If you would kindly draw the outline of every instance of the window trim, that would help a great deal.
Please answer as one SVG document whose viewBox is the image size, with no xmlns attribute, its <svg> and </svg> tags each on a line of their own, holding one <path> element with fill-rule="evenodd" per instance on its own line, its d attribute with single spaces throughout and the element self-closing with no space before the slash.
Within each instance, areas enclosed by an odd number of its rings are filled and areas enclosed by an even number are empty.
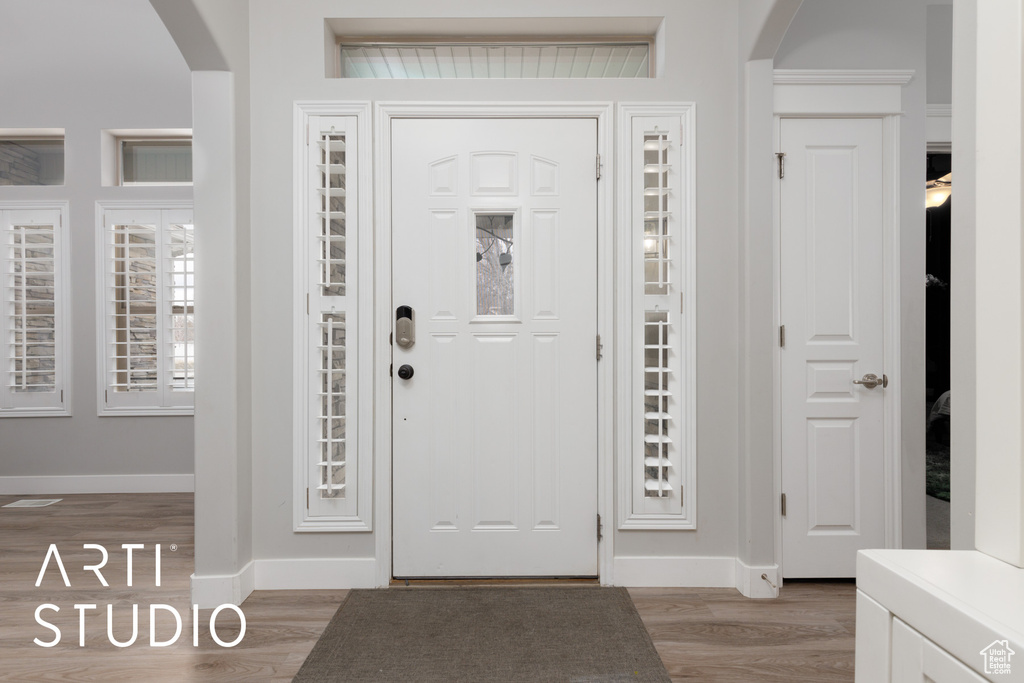
<svg viewBox="0 0 1024 683">
<path fill-rule="evenodd" d="M 109 405 L 107 398 L 109 387 L 107 382 L 108 360 L 106 350 L 108 338 L 107 312 L 108 260 L 106 252 L 107 238 L 106 212 L 127 210 L 140 211 L 193 211 L 193 202 L 185 200 L 137 200 L 133 201 L 97 201 L 95 211 L 96 228 L 95 239 L 96 272 L 95 315 L 96 329 L 97 415 L 101 417 L 132 416 L 194 416 L 194 395 L 189 405 L 170 405 L 166 406 L 150 405 Z"/>
<path fill-rule="evenodd" d="M 122 162 L 122 141 L 133 141 L 188 140 L 194 142 L 193 130 L 189 128 L 112 128 L 100 130 L 100 183 L 102 187 L 183 188 L 192 188 L 195 182 L 182 183 L 178 182 L 166 183 L 123 183 Z M 187 199 L 189 195 L 177 194 L 172 196 Z M 141 192 L 145 190 L 129 190 L 128 192 Z"/>
<path fill-rule="evenodd" d="M 194 186 L 194 181 L 163 181 L 159 182 L 137 181 L 126 181 L 124 177 L 124 145 L 128 142 L 138 142 L 167 143 L 188 141 L 191 153 L 193 140 L 191 135 L 185 136 L 170 136 L 124 135 L 115 137 L 115 150 L 117 174 L 117 185 L 125 187 L 190 187 Z"/>
<path fill-rule="evenodd" d="M 627 400 L 622 400 L 617 408 L 617 425 L 629 425 L 620 443 L 621 452 L 618 461 L 617 496 L 618 528 L 622 530 L 643 529 L 668 529 L 693 530 L 697 528 L 696 373 L 696 252 L 695 124 L 696 106 L 693 102 L 668 102 L 655 104 L 620 104 L 618 108 L 618 160 L 616 178 L 619 201 L 617 212 L 619 225 L 630 226 L 617 236 L 622 274 L 617 284 L 620 289 L 620 320 L 628 321 L 623 328 L 623 349 L 618 376 L 622 386 L 630 387 Z M 679 388 L 681 405 L 679 427 L 680 484 L 683 495 L 680 513 L 638 512 L 634 510 L 635 479 L 637 471 L 636 459 L 644 455 L 635 448 L 638 441 L 634 411 L 636 401 L 643 397 L 634 395 L 636 360 L 643 351 L 643 333 L 636 329 L 638 320 L 643 321 L 644 276 L 635 272 L 638 251 L 643 245 L 636 239 L 633 200 L 633 122 L 635 118 L 678 119 L 679 129 L 670 133 L 678 135 L 680 176 L 678 191 L 679 207 L 676 229 L 682 250 L 679 266 L 680 311 L 674 314 L 679 322 L 679 362 L 682 376 Z"/>
<path fill-rule="evenodd" d="M 67 142 L 64 129 L 0 129 L 0 142 L 7 143 L 36 143 L 59 142 L 61 147 L 61 183 L 20 183 L 0 186 L 17 188 L 40 187 L 65 187 L 67 183 Z"/>
<path fill-rule="evenodd" d="M 59 303 L 59 310 L 55 312 L 55 320 L 60 327 L 55 339 L 55 356 L 57 360 L 57 387 L 61 394 L 60 406 L 48 407 L 33 406 L 19 407 L 15 405 L 0 408 L 0 418 L 41 417 L 71 417 L 73 368 L 71 349 L 72 327 L 70 273 L 70 259 L 67 255 L 69 242 L 69 201 L 27 201 L 5 200 L 0 202 L 0 212 L 19 211 L 59 211 L 60 220 L 55 232 L 57 265 L 54 270 L 59 279 L 55 285 L 55 302 Z M 5 263 L 7 257 L 0 257 L 0 271 L 6 272 Z"/>
<path fill-rule="evenodd" d="M 374 500 L 373 421 L 373 337 L 373 203 L 371 154 L 373 148 L 369 102 L 321 102 L 299 101 L 294 104 L 293 163 L 293 377 L 293 530 L 297 532 L 367 532 L 373 530 L 372 517 Z M 353 431 L 354 440 L 346 442 L 346 465 L 354 464 L 354 477 L 346 473 L 346 492 L 355 495 L 355 506 L 344 514 L 314 514 L 306 499 L 311 458 L 309 447 L 312 413 L 308 380 L 314 346 L 310 338 L 313 317 L 319 314 L 312 302 L 318 298 L 311 289 L 314 265 L 309 257 L 317 240 L 312 233 L 311 226 L 314 220 L 311 198 L 314 188 L 311 173 L 314 162 L 309 157 L 312 120 L 321 117 L 348 117 L 354 119 L 355 172 L 345 180 L 355 188 L 356 202 L 346 206 L 347 212 L 355 212 L 355 221 L 348 221 L 346 237 L 354 237 L 355 252 L 347 250 L 346 262 L 353 267 L 355 277 L 346 277 L 346 298 L 351 297 L 347 310 L 355 313 L 352 341 L 353 355 L 348 364 L 354 371 L 355 389 L 346 398 L 356 409 Z"/>
</svg>

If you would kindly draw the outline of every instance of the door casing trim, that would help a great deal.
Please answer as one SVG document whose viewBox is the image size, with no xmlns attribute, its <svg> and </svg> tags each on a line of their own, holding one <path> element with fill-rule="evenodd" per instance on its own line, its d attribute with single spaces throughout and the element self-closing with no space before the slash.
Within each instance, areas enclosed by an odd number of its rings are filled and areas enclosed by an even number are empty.
<svg viewBox="0 0 1024 683">
<path fill-rule="evenodd" d="M 383 361 L 390 358 L 391 306 L 391 125 L 395 118 L 591 118 L 597 120 L 597 152 L 603 161 L 602 181 L 597 186 L 598 257 L 597 272 L 598 332 L 605 341 L 605 361 L 598 364 L 597 510 L 608 531 L 598 546 L 598 567 L 601 583 L 609 585 L 612 580 L 614 497 L 614 403 L 612 394 L 614 365 L 610 360 L 614 357 L 614 326 L 613 201 L 612 173 L 613 133 L 613 102 L 552 103 L 548 102 L 468 102 L 446 103 L 396 101 L 375 103 L 373 190 L 375 209 L 374 234 L 374 355 L 373 372 L 374 406 L 374 495 L 376 582 L 378 587 L 389 586 L 392 576 L 392 425 L 391 378 Z"/>
<path fill-rule="evenodd" d="M 902 89 L 914 75 L 912 71 L 869 70 L 852 72 L 827 70 L 799 72 L 801 78 L 793 79 L 793 71 L 775 70 L 774 150 L 780 152 L 781 121 L 785 118 L 873 118 L 882 120 L 883 188 L 883 263 L 882 267 L 884 307 L 883 372 L 891 378 L 883 409 L 885 534 L 887 548 L 902 548 L 901 419 L 902 385 L 901 367 L 900 178 L 900 130 L 902 111 Z M 773 440 L 774 500 L 779 502 L 782 492 L 782 449 L 781 348 L 775 343 L 773 354 Z M 778 174 L 773 173 L 773 302 L 775 327 L 783 324 L 781 317 L 781 187 Z M 784 556 L 781 508 L 774 505 L 775 555 L 780 577 L 784 576 Z M 836 88 L 856 84 L 856 89 Z"/>
</svg>

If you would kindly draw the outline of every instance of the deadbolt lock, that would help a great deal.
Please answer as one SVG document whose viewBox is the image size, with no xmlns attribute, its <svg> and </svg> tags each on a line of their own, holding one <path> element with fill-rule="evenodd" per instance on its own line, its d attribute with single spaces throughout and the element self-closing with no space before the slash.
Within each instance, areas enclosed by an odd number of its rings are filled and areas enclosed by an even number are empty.
<svg viewBox="0 0 1024 683">
<path fill-rule="evenodd" d="M 401 348 L 407 349 L 413 346 L 415 342 L 415 331 L 414 310 L 409 306 L 397 306 L 396 313 L 396 332 L 395 336 L 396 342 Z"/>
</svg>

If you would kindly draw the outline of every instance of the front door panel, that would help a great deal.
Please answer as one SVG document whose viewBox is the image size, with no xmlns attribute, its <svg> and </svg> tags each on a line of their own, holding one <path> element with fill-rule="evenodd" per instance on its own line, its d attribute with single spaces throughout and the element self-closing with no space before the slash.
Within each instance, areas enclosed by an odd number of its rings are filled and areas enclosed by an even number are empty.
<svg viewBox="0 0 1024 683">
<path fill-rule="evenodd" d="M 394 576 L 399 577 L 589 576 L 597 575 L 596 502 L 597 485 L 596 244 L 596 121 L 589 119 L 398 119 L 392 125 L 393 316 L 401 305 L 410 307 L 416 342 L 393 346 L 393 508 Z"/>
</svg>

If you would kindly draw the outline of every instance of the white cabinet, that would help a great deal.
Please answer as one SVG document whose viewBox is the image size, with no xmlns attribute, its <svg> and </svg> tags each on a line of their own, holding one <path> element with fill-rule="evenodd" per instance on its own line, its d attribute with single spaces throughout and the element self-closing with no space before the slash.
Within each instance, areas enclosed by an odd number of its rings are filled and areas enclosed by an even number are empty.
<svg viewBox="0 0 1024 683">
<path fill-rule="evenodd" d="M 857 608 L 855 678 L 857 683 L 1024 683 L 1024 570 L 975 551 L 867 550 L 857 554 Z M 993 673 L 993 667 L 1001 663 L 1007 670 Z"/>
<path fill-rule="evenodd" d="M 891 631 L 892 670 L 891 675 L 891 683 L 984 683 L 985 679 L 974 672 L 955 658 L 899 619 L 893 617 Z"/>
<path fill-rule="evenodd" d="M 892 615 L 888 610 L 858 589 L 856 596 L 856 632 L 855 675 L 856 683 L 877 683 L 887 681 L 889 677 Z"/>
</svg>

